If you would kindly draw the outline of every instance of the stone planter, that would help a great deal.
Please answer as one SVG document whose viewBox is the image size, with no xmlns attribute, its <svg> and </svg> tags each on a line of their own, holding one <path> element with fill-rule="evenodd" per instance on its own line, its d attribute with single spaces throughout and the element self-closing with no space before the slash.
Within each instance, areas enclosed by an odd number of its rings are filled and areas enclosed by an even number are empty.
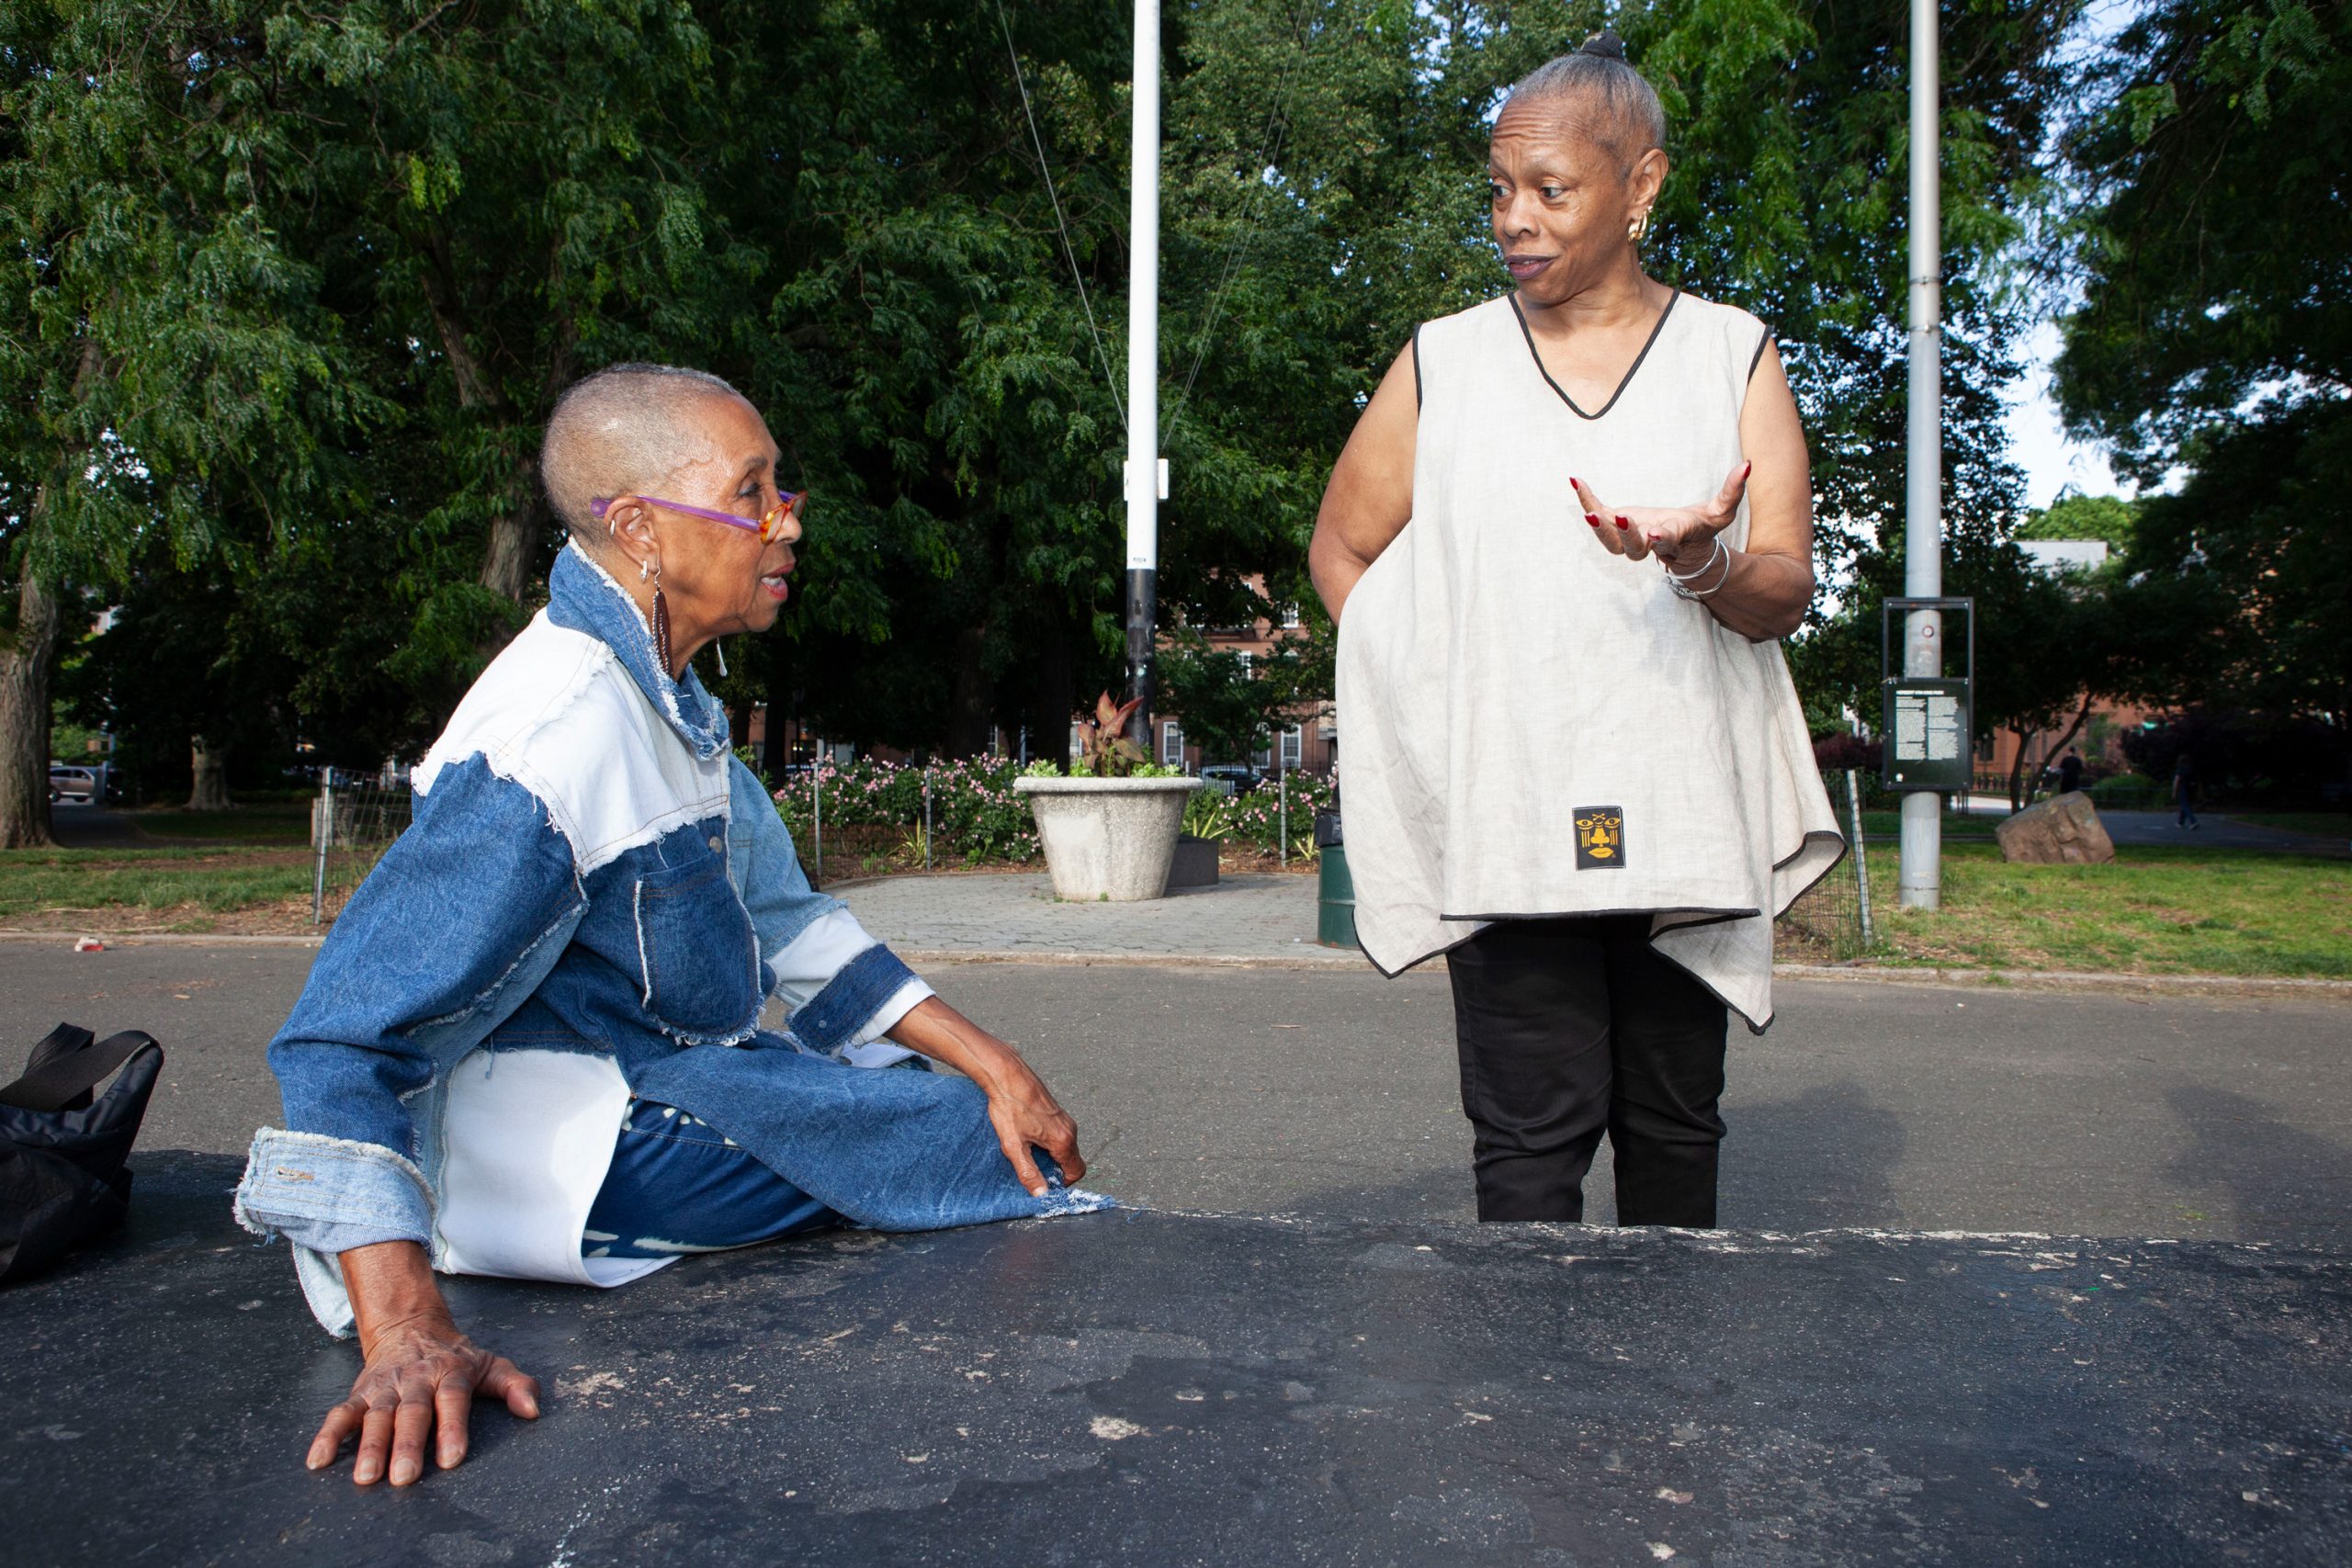
<svg viewBox="0 0 2352 1568">
<path fill-rule="evenodd" d="M 1201 782 L 1192 778 L 1106 778 L 1036 776 L 1015 779 L 1015 791 L 1029 797 L 1057 898 L 1073 901 L 1142 901 L 1164 897 L 1185 804 Z"/>
</svg>

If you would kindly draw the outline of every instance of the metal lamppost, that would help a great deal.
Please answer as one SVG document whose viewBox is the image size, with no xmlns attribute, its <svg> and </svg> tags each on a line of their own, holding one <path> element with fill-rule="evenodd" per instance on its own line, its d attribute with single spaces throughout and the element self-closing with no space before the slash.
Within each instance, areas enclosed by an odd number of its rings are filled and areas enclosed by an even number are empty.
<svg viewBox="0 0 2352 1568">
<path fill-rule="evenodd" d="M 1909 158 L 1907 456 L 1905 505 L 1906 598 L 1937 599 L 1943 593 L 1940 549 L 1940 272 L 1939 33 L 1938 0 L 1912 0 Z M 1939 905 L 1940 796 L 1921 791 L 1901 797 L 1899 898 L 1904 908 L 1934 909 Z M 1908 677 L 1938 677 L 1942 671 L 1940 611 L 1919 608 L 1905 615 L 1903 671 Z"/>
</svg>

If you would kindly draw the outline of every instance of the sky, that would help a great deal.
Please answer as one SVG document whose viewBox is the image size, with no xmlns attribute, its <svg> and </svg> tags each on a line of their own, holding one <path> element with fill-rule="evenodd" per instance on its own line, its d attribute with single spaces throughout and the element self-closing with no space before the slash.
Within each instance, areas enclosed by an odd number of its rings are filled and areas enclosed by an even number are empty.
<svg viewBox="0 0 2352 1568">
<path fill-rule="evenodd" d="M 2132 488 L 2119 481 L 2099 448 L 2068 440 L 2064 432 L 2059 412 L 2049 392 L 2050 367 L 2060 347 L 2056 325 L 2044 321 L 2032 332 L 2025 346 L 2026 372 L 2005 396 L 2011 457 L 2026 473 L 2025 502 L 2030 507 L 2042 508 L 2069 488 L 2085 494 L 2132 494 Z"/>
<path fill-rule="evenodd" d="M 2057 409 L 2049 394 L 2050 367 L 2061 345 L 2055 323 L 2045 321 L 2031 333 L 2024 347 L 2025 373 L 2005 396 L 2012 457 L 2027 475 L 2024 502 L 2030 507 L 2041 508 L 2069 488 L 2085 495 L 2134 494 L 2133 487 L 2119 481 L 2100 449 L 2066 439 Z M 2084 59 L 2110 43 L 2140 13 L 2143 0 L 2089 0 L 2070 50 Z"/>
</svg>

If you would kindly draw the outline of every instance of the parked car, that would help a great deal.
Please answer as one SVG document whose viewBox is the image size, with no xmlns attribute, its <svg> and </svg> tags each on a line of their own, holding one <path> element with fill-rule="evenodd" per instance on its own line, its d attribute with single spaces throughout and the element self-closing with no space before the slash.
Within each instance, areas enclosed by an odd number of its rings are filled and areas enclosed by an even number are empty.
<svg viewBox="0 0 2352 1568">
<path fill-rule="evenodd" d="M 1262 775 L 1254 768 L 1245 764 L 1229 763 L 1205 766 L 1200 770 L 1200 775 L 1211 788 L 1225 795 L 1240 796 L 1251 793 L 1262 781 Z"/>
<path fill-rule="evenodd" d="M 98 788 L 97 773 L 90 768 L 52 763 L 49 774 L 49 797 L 51 805 L 62 800 L 89 804 L 96 800 Z"/>
</svg>

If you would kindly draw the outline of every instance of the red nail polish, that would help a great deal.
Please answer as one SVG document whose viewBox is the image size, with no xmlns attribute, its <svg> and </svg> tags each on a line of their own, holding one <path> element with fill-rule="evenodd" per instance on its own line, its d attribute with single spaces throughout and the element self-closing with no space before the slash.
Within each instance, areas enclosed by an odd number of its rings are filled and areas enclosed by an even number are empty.
<svg viewBox="0 0 2352 1568">
<path fill-rule="evenodd" d="M 1622 530 L 1628 530 L 1630 526 L 1628 520 L 1622 516 L 1615 518 L 1616 526 Z"/>
<path fill-rule="evenodd" d="M 1597 514 L 1586 513 L 1588 523 L 1596 528 L 1600 527 L 1601 520 Z"/>
</svg>

